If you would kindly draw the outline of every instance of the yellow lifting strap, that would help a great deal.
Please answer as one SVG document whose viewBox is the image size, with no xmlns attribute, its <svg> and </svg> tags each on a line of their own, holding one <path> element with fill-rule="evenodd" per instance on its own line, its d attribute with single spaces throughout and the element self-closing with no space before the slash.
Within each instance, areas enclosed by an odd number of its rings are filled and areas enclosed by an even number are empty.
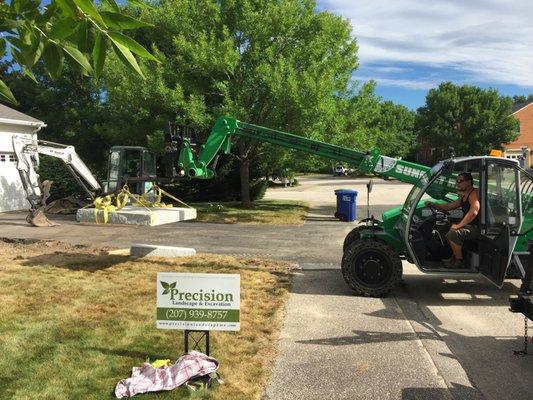
<svg viewBox="0 0 533 400">
<path fill-rule="evenodd" d="M 105 195 L 107 196 L 101 197 L 96 197 L 93 203 L 95 207 L 94 212 L 95 222 L 99 224 L 98 217 L 98 213 L 101 209 L 103 212 L 103 224 L 107 224 L 109 216 L 109 212 L 114 212 L 118 208 L 112 204 L 112 195 Z"/>
<path fill-rule="evenodd" d="M 124 185 L 120 192 L 116 196 L 112 195 L 107 195 L 103 197 L 96 197 L 93 203 L 95 209 L 94 210 L 95 222 L 99 224 L 98 217 L 98 213 L 101 209 L 103 212 L 103 223 L 107 225 L 109 218 L 109 212 L 114 212 L 121 209 L 127 205 L 130 198 L 136 201 L 131 205 L 144 207 L 149 210 L 151 208 L 173 208 L 172 204 L 166 204 L 161 201 L 163 195 L 189 208 L 193 208 L 179 199 L 160 188 L 159 186 L 153 185 L 152 190 L 156 191 L 156 197 L 155 201 L 149 200 L 149 192 L 142 195 L 137 195 L 130 192 L 128 185 Z M 112 204 L 112 197 L 115 196 L 115 205 Z"/>
<path fill-rule="evenodd" d="M 169 198 L 178 202 L 189 208 L 194 208 L 172 195 L 157 186 L 154 186 L 157 188 L 158 192 L 158 198 L 160 202 L 160 200 L 162 195 L 169 197 Z"/>
</svg>

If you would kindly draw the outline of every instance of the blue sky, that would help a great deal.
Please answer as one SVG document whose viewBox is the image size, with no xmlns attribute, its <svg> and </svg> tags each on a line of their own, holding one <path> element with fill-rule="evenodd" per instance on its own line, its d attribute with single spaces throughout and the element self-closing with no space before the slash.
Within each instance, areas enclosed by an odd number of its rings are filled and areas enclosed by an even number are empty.
<svg viewBox="0 0 533 400">
<path fill-rule="evenodd" d="M 426 92 L 443 81 L 451 81 L 457 84 L 468 84 L 498 89 L 502 95 L 525 95 L 533 93 L 533 24 L 530 19 L 533 14 L 533 0 L 434 0 L 430 2 L 419 0 L 318 0 L 319 9 L 328 10 L 349 20 L 358 43 L 360 65 L 353 78 L 361 83 L 372 79 L 377 81 L 377 94 L 386 99 L 403 104 L 412 109 L 424 105 Z"/>
</svg>

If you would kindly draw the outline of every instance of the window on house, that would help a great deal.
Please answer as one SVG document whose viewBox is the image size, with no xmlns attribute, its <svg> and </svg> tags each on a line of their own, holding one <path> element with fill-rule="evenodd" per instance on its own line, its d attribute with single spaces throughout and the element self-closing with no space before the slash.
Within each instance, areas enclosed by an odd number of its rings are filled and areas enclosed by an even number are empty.
<svg viewBox="0 0 533 400">
<path fill-rule="evenodd" d="M 5 163 L 10 162 L 14 163 L 16 162 L 15 155 L 14 153 L 0 153 L 0 162 L 4 162 Z"/>
</svg>

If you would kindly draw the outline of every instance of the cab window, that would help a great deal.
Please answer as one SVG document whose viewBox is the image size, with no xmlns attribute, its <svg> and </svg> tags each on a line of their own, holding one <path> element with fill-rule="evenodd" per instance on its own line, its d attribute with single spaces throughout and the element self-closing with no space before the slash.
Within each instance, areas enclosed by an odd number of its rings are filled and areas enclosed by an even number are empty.
<svg viewBox="0 0 533 400">
<path fill-rule="evenodd" d="M 453 167 L 446 171 L 428 187 L 427 194 L 436 200 L 440 200 L 446 202 L 454 202 L 461 196 L 456 185 L 456 181 L 459 175 L 464 172 L 468 172 L 472 175 L 474 188 L 479 189 L 480 187 L 480 181 L 481 161 L 476 159 L 453 163 Z M 456 217 L 462 217 L 462 213 L 460 209 L 451 212 Z"/>
<path fill-rule="evenodd" d="M 501 164 L 494 162 L 489 162 L 487 168 L 487 185 L 486 208 L 486 215 L 487 233 L 498 233 L 503 226 L 507 225 L 511 228 L 517 228 L 521 225 L 518 200 L 519 193 L 517 187 L 518 171 L 515 167 Z"/>
</svg>

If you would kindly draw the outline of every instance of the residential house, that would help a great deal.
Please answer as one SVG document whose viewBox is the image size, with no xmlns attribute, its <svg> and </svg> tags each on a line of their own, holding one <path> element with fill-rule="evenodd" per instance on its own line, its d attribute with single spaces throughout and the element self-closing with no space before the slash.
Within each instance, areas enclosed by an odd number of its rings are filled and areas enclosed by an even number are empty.
<svg viewBox="0 0 533 400">
<path fill-rule="evenodd" d="M 26 136 L 37 139 L 37 131 L 46 126 L 45 123 L 1 104 L 0 105 L 0 212 L 9 211 L 26 210 L 30 208 L 30 205 L 26 198 L 26 193 L 23 187 L 17 167 L 15 155 L 13 148 L 12 139 L 14 135 Z"/>
<path fill-rule="evenodd" d="M 530 168 L 533 164 L 533 157 L 531 157 L 530 153 L 533 148 L 533 101 L 526 103 L 518 104 L 513 107 L 513 116 L 520 121 L 520 136 L 513 142 L 503 146 L 505 151 L 504 153 L 507 158 L 517 159 L 522 156 L 525 156 L 525 160 L 524 165 Z"/>
</svg>

